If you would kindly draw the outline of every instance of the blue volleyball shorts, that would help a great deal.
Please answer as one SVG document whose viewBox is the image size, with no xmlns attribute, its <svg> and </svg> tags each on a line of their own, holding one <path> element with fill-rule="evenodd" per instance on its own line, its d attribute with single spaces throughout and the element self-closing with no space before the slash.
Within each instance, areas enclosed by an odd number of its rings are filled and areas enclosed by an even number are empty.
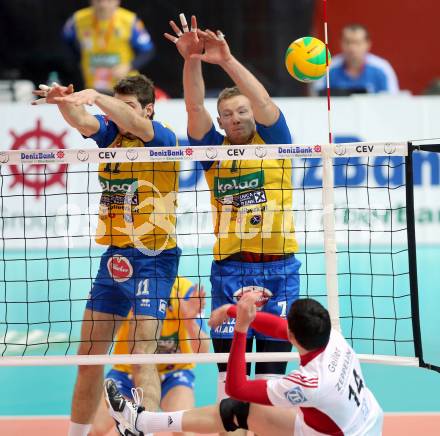
<svg viewBox="0 0 440 436">
<path fill-rule="evenodd" d="M 165 250 L 156 256 L 149 256 L 134 248 L 121 248 L 110 246 L 102 256 L 99 269 L 87 302 L 86 308 L 94 311 L 112 314 L 126 317 L 132 308 L 135 315 L 143 315 L 164 320 L 172 287 L 176 278 L 181 250 L 177 247 L 169 250 Z"/>
<path fill-rule="evenodd" d="M 262 297 L 258 303 L 258 310 L 285 317 L 292 303 L 299 298 L 300 286 L 299 269 L 302 263 L 293 255 L 292 255 L 281 260 L 266 262 L 251 263 L 227 260 L 213 262 L 211 270 L 212 300 L 212 311 L 225 304 L 236 304 L 242 293 L 256 291 L 262 293 Z M 230 319 L 215 329 L 211 329 L 211 338 L 232 339 L 235 325 L 235 319 Z M 250 329 L 247 336 L 259 339 L 274 339 L 261 334 Z"/>
</svg>

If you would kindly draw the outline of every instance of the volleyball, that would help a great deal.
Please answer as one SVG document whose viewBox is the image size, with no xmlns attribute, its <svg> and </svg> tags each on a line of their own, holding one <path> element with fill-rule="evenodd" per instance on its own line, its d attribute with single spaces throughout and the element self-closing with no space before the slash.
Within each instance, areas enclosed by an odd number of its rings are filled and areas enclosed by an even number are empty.
<svg viewBox="0 0 440 436">
<path fill-rule="evenodd" d="M 325 75 L 326 71 L 326 48 L 325 43 L 318 39 L 310 36 L 306 36 L 298 39 L 292 42 L 287 49 L 285 57 L 285 65 L 290 75 L 301 82 L 310 82 L 319 79 Z M 328 55 L 328 63 L 330 66 L 331 57 L 330 53 L 327 49 Z"/>
</svg>

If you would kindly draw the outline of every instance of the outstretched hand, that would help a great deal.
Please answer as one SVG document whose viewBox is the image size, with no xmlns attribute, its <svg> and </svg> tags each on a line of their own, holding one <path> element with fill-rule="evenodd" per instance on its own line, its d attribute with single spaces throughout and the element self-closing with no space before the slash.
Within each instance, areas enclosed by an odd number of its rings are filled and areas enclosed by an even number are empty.
<svg viewBox="0 0 440 436">
<path fill-rule="evenodd" d="M 41 83 L 38 90 L 34 90 L 32 93 L 40 98 L 31 102 L 32 105 L 49 104 L 57 104 L 56 97 L 66 97 L 74 93 L 74 88 L 72 84 L 66 87 L 53 82 L 50 87 Z"/>
<path fill-rule="evenodd" d="M 219 30 L 215 33 L 208 29 L 204 31 L 197 29 L 197 34 L 200 40 L 203 41 L 204 47 L 204 54 L 198 54 L 196 53 L 191 55 L 191 58 L 195 59 L 199 59 L 203 61 L 208 63 L 221 65 L 229 61 L 232 57 L 229 47 L 226 41 L 223 33 Z"/>
<path fill-rule="evenodd" d="M 191 29 L 188 28 L 188 25 L 184 14 L 182 12 L 179 16 L 181 22 L 182 30 L 172 19 L 169 23 L 176 36 L 166 33 L 164 35 L 167 39 L 176 44 L 178 50 L 182 57 L 186 60 L 195 54 L 202 54 L 204 47 L 204 42 L 199 37 L 197 31 L 197 20 L 194 14 L 191 18 Z"/>
<path fill-rule="evenodd" d="M 86 90 L 79 91 L 66 96 L 60 96 L 54 97 L 55 103 L 70 103 L 76 106 L 87 105 L 93 105 L 96 101 L 96 99 L 101 95 L 93 89 L 84 89 Z"/>
</svg>

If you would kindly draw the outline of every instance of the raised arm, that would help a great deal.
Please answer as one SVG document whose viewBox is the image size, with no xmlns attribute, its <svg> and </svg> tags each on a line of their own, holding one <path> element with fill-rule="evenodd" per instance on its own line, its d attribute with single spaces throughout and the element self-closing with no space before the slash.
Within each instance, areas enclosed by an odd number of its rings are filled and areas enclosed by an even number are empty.
<svg viewBox="0 0 440 436">
<path fill-rule="evenodd" d="M 256 312 L 255 317 L 252 322 L 252 328 L 265 335 L 279 339 L 288 340 L 287 329 L 287 324 L 286 320 L 275 315 L 263 312 Z M 223 323 L 229 318 L 237 318 L 237 305 L 226 304 L 213 311 L 210 317 L 209 324 L 211 328 L 215 328 Z"/>
<path fill-rule="evenodd" d="M 185 61 L 183 71 L 183 81 L 185 105 L 188 117 L 188 133 L 192 138 L 200 140 L 211 128 L 213 122 L 211 117 L 204 105 L 205 89 L 202 73 L 201 61 L 197 60 L 189 59 Z"/>
<path fill-rule="evenodd" d="M 190 137 L 200 140 L 211 129 L 212 123 L 212 119 L 209 113 L 204 106 L 205 90 L 205 86 L 202 73 L 201 59 L 192 59 L 190 55 L 201 54 L 203 50 L 203 41 L 199 39 L 197 31 L 197 21 L 195 16 L 191 16 L 191 30 L 189 30 L 184 14 L 180 14 L 180 18 L 182 26 L 182 30 L 176 25 L 174 21 L 170 21 L 170 26 L 177 36 L 166 33 L 165 37 L 176 45 L 179 52 L 184 59 L 183 76 L 184 99 L 188 116 L 188 133 Z"/>
<path fill-rule="evenodd" d="M 260 333 L 264 334 L 264 335 L 284 340 L 288 340 L 287 329 L 287 322 L 286 320 L 275 315 L 263 312 L 257 312 L 255 318 L 252 323 L 251 327 Z M 231 318 L 237 318 L 237 308 L 235 305 L 231 305 L 227 311 L 227 315 Z"/>
<path fill-rule="evenodd" d="M 53 83 L 51 87 L 44 85 L 40 85 L 39 90 L 32 92 L 36 95 L 41 98 L 32 102 L 32 105 L 46 104 L 57 104 L 61 114 L 67 123 L 78 130 L 83 135 L 87 137 L 91 136 L 99 130 L 99 122 L 95 117 L 87 112 L 83 106 L 78 106 L 73 103 L 65 101 L 58 101 L 58 99 L 70 96 L 73 94 L 73 84 L 66 87 Z"/>
<path fill-rule="evenodd" d="M 238 400 L 266 405 L 271 405 L 267 392 L 267 380 L 248 380 L 246 376 L 246 364 L 245 359 L 246 339 L 248 328 L 252 325 L 257 314 L 255 304 L 258 297 L 250 293 L 244 295 L 240 300 L 236 307 L 236 323 L 234 331 L 234 336 L 228 361 L 226 382 L 225 389 L 228 395 Z"/>
<path fill-rule="evenodd" d="M 88 89 L 63 97 L 55 97 L 54 100 L 59 104 L 68 103 L 77 107 L 81 107 L 85 113 L 84 104 L 91 105 L 95 104 L 113 121 L 121 128 L 133 134 L 145 142 L 151 141 L 154 137 L 154 129 L 151 120 L 138 114 L 134 109 L 124 102 L 116 98 L 99 93 L 92 89 Z"/>
<path fill-rule="evenodd" d="M 271 126 L 278 120 L 279 114 L 279 110 L 272 100 L 264 87 L 253 74 L 238 61 L 231 53 L 223 34 L 219 30 L 216 34 L 209 30 L 204 31 L 198 30 L 198 35 L 200 39 L 204 41 L 205 52 L 202 54 L 191 54 L 192 59 L 196 59 L 221 66 L 240 90 L 250 101 L 256 121 L 266 126 Z"/>
</svg>

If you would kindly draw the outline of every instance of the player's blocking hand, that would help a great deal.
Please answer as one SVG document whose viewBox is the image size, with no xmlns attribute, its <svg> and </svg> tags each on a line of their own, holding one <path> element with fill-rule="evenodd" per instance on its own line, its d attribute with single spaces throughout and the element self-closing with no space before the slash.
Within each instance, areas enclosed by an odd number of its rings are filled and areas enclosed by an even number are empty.
<svg viewBox="0 0 440 436">
<path fill-rule="evenodd" d="M 40 84 L 38 90 L 34 90 L 32 94 L 42 98 L 40 98 L 31 102 L 32 105 L 49 104 L 56 104 L 55 97 L 64 97 L 69 95 L 74 92 L 74 88 L 72 84 L 68 86 L 61 86 L 54 81 L 50 87 L 44 84 Z"/>
<path fill-rule="evenodd" d="M 93 105 L 97 98 L 101 95 L 93 89 L 86 89 L 81 91 L 73 93 L 67 96 L 58 96 L 53 98 L 56 103 L 70 103 L 76 106 L 87 105 Z"/>
<path fill-rule="evenodd" d="M 192 54 L 191 58 L 195 59 L 199 59 L 205 62 L 222 66 L 232 59 L 232 55 L 230 51 L 229 47 L 225 39 L 225 35 L 219 30 L 215 33 L 208 29 L 204 31 L 197 29 L 197 34 L 200 39 L 204 42 L 204 54 Z"/>
<path fill-rule="evenodd" d="M 246 332 L 256 316 L 256 302 L 261 297 L 259 293 L 250 292 L 244 294 L 240 299 L 237 305 L 237 316 L 236 321 L 235 330 L 239 332 Z"/>
<path fill-rule="evenodd" d="M 182 30 L 172 19 L 169 23 L 176 36 L 168 33 L 164 34 L 165 38 L 174 43 L 175 43 L 178 50 L 181 55 L 185 60 L 190 58 L 191 55 L 196 54 L 202 54 L 204 46 L 203 40 L 200 39 L 197 32 L 197 20 L 194 14 L 191 18 L 191 30 L 188 26 L 185 15 L 182 12 L 179 16 L 181 22 Z"/>
</svg>

